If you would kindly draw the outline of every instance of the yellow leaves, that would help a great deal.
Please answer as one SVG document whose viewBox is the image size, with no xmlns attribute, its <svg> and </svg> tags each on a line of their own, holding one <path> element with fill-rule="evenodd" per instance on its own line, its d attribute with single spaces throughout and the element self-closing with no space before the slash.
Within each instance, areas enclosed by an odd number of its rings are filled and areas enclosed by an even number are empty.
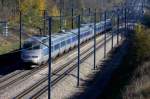
<svg viewBox="0 0 150 99">
<path fill-rule="evenodd" d="M 137 23 L 136 27 L 135 28 L 136 33 L 144 32 L 144 28 L 145 28 L 141 23 Z"/>
<path fill-rule="evenodd" d="M 31 10 L 31 9 L 38 10 L 40 12 L 41 12 L 46 9 L 46 7 L 45 0 L 22 0 L 24 1 L 20 2 L 20 10 L 24 13 L 25 13 Z"/>
<path fill-rule="evenodd" d="M 56 5 L 55 4 L 52 8 L 51 15 L 54 16 L 59 16 L 60 14 L 58 9 Z"/>
<path fill-rule="evenodd" d="M 142 32 L 142 25 L 141 24 L 137 24 L 136 29 L 135 27 L 136 31 L 137 32 L 139 32 L 137 33 Z"/>
<path fill-rule="evenodd" d="M 23 13 L 27 12 L 30 7 L 32 6 L 33 0 L 25 0 L 21 2 L 20 3 L 20 9 Z"/>
<path fill-rule="evenodd" d="M 45 0 L 37 0 L 39 4 L 38 3 L 39 7 L 39 10 L 45 10 L 46 8 L 45 2 L 46 4 Z"/>
<path fill-rule="evenodd" d="M 25 14 L 29 12 L 31 11 L 29 10 L 34 10 L 38 11 L 40 15 L 43 15 L 43 10 L 46 10 L 46 5 L 47 7 L 46 0 L 22 0 L 20 3 L 20 10 Z M 49 13 L 50 11 L 50 15 L 55 16 L 59 16 L 60 14 L 59 10 L 56 4 L 53 4 L 53 2 L 51 0 L 52 4 L 50 7 L 52 9 L 48 9 L 50 10 Z"/>
<path fill-rule="evenodd" d="M 136 48 L 137 54 L 137 56 L 139 60 L 144 59 L 150 56 L 150 43 L 149 45 L 150 41 L 150 30 L 145 28 L 144 30 L 144 27 L 142 25 L 138 25 L 136 30 L 135 39 L 135 43 L 137 50 Z"/>
<path fill-rule="evenodd" d="M 46 8 L 46 1 L 44 0 L 37 0 L 38 2 L 38 9 L 40 10 L 40 14 L 42 17 L 43 13 L 43 12 Z"/>
</svg>

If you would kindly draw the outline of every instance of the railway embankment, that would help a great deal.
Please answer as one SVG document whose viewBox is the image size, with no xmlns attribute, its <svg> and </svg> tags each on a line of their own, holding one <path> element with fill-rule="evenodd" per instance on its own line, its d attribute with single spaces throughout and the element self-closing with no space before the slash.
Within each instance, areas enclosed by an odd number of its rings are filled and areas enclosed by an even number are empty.
<svg viewBox="0 0 150 99">
<path fill-rule="evenodd" d="M 92 74 L 89 75 L 90 79 L 85 83 L 82 86 L 81 84 L 80 92 L 79 92 L 72 96 L 73 98 L 74 99 L 95 99 L 100 96 L 99 95 L 103 93 L 103 92 L 109 83 L 110 85 L 112 84 L 108 82 L 110 81 L 113 74 L 119 67 L 127 53 L 129 49 L 128 50 L 129 46 L 129 41 L 125 41 L 127 40 L 123 41 L 120 45 L 115 48 L 114 49 L 114 50 L 110 52 L 107 58 L 108 59 L 103 60 L 103 62 L 98 66 L 97 71 L 96 71 Z"/>
<path fill-rule="evenodd" d="M 150 16 L 149 12 L 150 10 L 148 9 L 145 15 L 142 23 L 144 26 L 144 28 L 142 30 L 138 31 L 133 31 L 132 34 L 132 39 L 130 42 L 129 51 L 128 49 L 128 54 L 123 58 L 123 62 L 121 63 L 119 67 L 112 76 L 112 77 L 109 83 L 109 86 L 106 87 L 105 90 L 102 95 L 99 96 L 98 99 L 149 99 L 150 97 L 150 72 L 149 74 L 150 68 L 150 20 Z"/>
<path fill-rule="evenodd" d="M 8 74 L 14 71 L 22 68 L 20 65 L 19 67 L 20 63 L 20 53 L 16 50 L 14 51 L 12 51 L 12 52 L 1 55 L 0 56 L 0 76 L 3 76 Z"/>
<path fill-rule="evenodd" d="M 150 39 L 150 30 L 146 28 L 143 28 L 145 29 L 140 31 L 142 32 L 131 32 L 133 33 L 131 42 L 128 50 L 128 54 L 123 58 L 123 62 L 120 64 L 118 69 L 114 72 L 110 81 L 108 85 L 102 95 L 99 96 L 98 99 L 149 99 L 150 97 L 150 72 L 149 74 L 150 68 L 150 43 L 149 45 Z"/>
<path fill-rule="evenodd" d="M 0 67 L 3 67 L 10 64 L 14 63 L 19 59 L 20 55 L 19 51 L 16 50 L 2 55 L 0 55 L 0 61 L 1 59 L 0 63 Z"/>
</svg>

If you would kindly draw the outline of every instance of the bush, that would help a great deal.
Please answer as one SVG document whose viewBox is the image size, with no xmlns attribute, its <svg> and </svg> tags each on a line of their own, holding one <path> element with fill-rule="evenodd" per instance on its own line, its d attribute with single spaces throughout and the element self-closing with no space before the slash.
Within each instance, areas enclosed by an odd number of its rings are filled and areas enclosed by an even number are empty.
<svg viewBox="0 0 150 99">
<path fill-rule="evenodd" d="M 133 62 L 128 66 L 135 66 L 135 67 L 131 75 L 130 74 L 130 79 L 128 84 L 127 84 L 122 92 L 122 98 L 125 99 L 150 99 L 149 93 L 150 87 L 149 82 L 150 84 L 150 77 L 149 79 L 150 73 L 149 74 L 150 68 L 150 37 L 150 29 L 146 28 L 144 28 L 140 31 L 136 31 L 134 36 L 133 43 L 133 49 L 132 53 L 135 53 L 135 57 L 133 59 L 129 60 L 129 62 Z M 135 62 L 132 61 L 136 60 L 135 61 Z"/>
<path fill-rule="evenodd" d="M 137 55 L 137 59 L 138 61 L 142 61 L 148 58 L 150 58 L 150 29 L 144 29 L 140 32 L 136 32 L 135 35 L 134 39 L 135 43 L 134 41 L 135 50 Z"/>
<path fill-rule="evenodd" d="M 143 20 L 143 24 L 148 27 L 150 27 L 150 14 L 148 13 L 146 14 L 145 15 Z"/>
</svg>

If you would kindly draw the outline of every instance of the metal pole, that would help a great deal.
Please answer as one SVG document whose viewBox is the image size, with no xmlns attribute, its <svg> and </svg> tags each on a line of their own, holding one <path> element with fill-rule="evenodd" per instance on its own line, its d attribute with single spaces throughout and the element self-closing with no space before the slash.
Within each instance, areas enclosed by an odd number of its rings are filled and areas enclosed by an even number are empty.
<svg viewBox="0 0 150 99">
<path fill-rule="evenodd" d="M 126 37 L 127 31 L 127 15 L 126 17 L 127 10 L 125 6 L 125 32 L 124 36 Z"/>
<path fill-rule="evenodd" d="M 89 17 L 91 14 L 91 9 L 89 7 Z"/>
<path fill-rule="evenodd" d="M 119 14 L 117 12 L 117 46 L 119 43 Z"/>
<path fill-rule="evenodd" d="M 20 23 L 20 49 L 22 48 L 22 44 L 21 43 L 22 43 L 21 39 L 22 41 L 22 34 L 21 36 L 22 32 L 22 13 L 23 12 L 19 11 L 20 15 L 20 21 L 19 19 Z"/>
<path fill-rule="evenodd" d="M 121 15 L 122 13 L 121 23 L 121 27 L 125 26 L 124 25 L 124 20 L 123 22 L 124 18 L 124 9 L 122 7 L 121 13 L 122 11 Z M 123 38 L 123 32 L 121 30 L 121 41 Z"/>
<path fill-rule="evenodd" d="M 89 14 L 88 12 L 90 19 L 91 22 L 91 8 L 89 8 L 88 10 Z"/>
<path fill-rule="evenodd" d="M 129 9 L 126 9 L 126 27 L 128 31 L 129 26 L 128 25 L 128 21 L 129 13 L 128 15 Z"/>
<path fill-rule="evenodd" d="M 94 71 L 96 68 L 96 10 L 95 8 L 94 19 Z"/>
<path fill-rule="evenodd" d="M 64 0 L 60 0 L 60 29 L 61 31 L 63 26 L 61 25 L 63 25 L 64 17 Z"/>
<path fill-rule="evenodd" d="M 80 14 L 78 17 L 78 62 L 77 75 L 77 88 L 79 86 L 80 74 Z"/>
<path fill-rule="evenodd" d="M 72 8 L 71 9 L 72 21 L 72 26 L 71 26 L 73 30 L 74 26 L 74 16 L 73 18 L 74 14 L 74 0 L 71 1 Z"/>
<path fill-rule="evenodd" d="M 104 32 L 105 37 L 104 40 L 105 38 L 104 45 L 104 58 L 106 58 L 106 35 L 107 37 L 106 30 L 106 19 L 107 15 L 106 17 L 106 11 L 105 11 L 104 15 L 105 25 L 104 23 L 104 28 L 105 32 L 104 30 L 105 34 Z"/>
<path fill-rule="evenodd" d="M 60 30 L 62 30 L 62 8 L 60 8 Z"/>
<path fill-rule="evenodd" d="M 100 11 L 99 13 L 99 20 L 101 23 L 101 19 L 102 17 Z"/>
<path fill-rule="evenodd" d="M 44 18 L 43 22 L 44 34 L 46 34 L 46 10 L 44 10 L 43 17 Z"/>
<path fill-rule="evenodd" d="M 74 27 L 74 17 L 73 19 L 74 13 L 74 9 L 73 7 L 71 11 L 72 17 L 72 30 Z"/>
<path fill-rule="evenodd" d="M 113 49 L 114 45 L 113 47 L 114 43 L 113 45 L 114 41 L 113 30 L 111 30 L 112 38 L 112 47 L 111 45 L 113 51 Z"/>
<path fill-rule="evenodd" d="M 51 58 L 51 27 L 52 23 L 51 25 L 52 19 L 50 16 L 48 19 L 49 23 L 48 21 L 49 28 L 48 32 L 49 30 L 49 64 L 48 77 L 48 99 L 51 99 L 51 61 L 52 63 Z"/>
</svg>

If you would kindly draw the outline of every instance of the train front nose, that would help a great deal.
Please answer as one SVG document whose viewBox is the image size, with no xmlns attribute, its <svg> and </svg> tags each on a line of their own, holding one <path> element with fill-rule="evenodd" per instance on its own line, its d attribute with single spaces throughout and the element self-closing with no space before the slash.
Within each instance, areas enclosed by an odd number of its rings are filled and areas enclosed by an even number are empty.
<svg viewBox="0 0 150 99">
<path fill-rule="evenodd" d="M 21 57 L 24 62 L 28 63 L 39 64 L 41 61 L 41 51 L 24 51 L 23 53 L 22 51 Z"/>
</svg>

